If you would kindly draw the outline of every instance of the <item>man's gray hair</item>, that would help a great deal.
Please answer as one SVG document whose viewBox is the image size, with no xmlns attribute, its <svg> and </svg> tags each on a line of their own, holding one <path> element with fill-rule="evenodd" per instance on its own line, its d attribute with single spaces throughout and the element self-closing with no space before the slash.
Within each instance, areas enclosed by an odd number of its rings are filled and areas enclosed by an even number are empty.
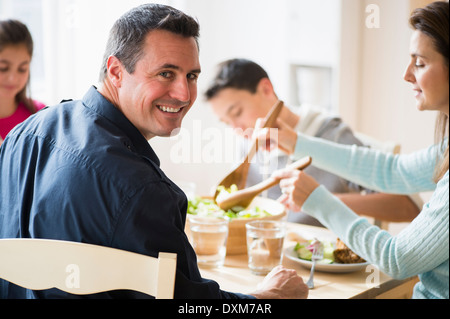
<svg viewBox="0 0 450 319">
<path fill-rule="evenodd" d="M 117 20 L 111 30 L 104 55 L 100 75 L 101 83 L 105 80 L 107 72 L 107 61 L 110 56 L 114 56 L 119 59 L 126 69 L 128 73 L 132 74 L 135 70 L 136 63 L 139 61 L 143 53 L 143 47 L 148 33 L 154 30 L 163 30 L 187 37 L 194 37 L 198 47 L 199 29 L 199 25 L 196 20 L 182 12 L 169 6 L 157 4 L 144 4 L 129 11 Z"/>
</svg>

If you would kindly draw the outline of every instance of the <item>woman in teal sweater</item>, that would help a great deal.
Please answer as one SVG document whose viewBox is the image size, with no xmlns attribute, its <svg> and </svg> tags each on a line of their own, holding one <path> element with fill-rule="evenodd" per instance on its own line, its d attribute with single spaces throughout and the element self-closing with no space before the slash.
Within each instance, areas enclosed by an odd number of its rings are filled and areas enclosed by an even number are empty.
<svg viewBox="0 0 450 319">
<path fill-rule="evenodd" d="M 288 150 L 296 157 L 311 156 L 316 166 L 370 188 L 384 192 L 407 194 L 425 191 L 435 191 L 416 219 L 395 237 L 371 224 L 365 219 L 358 216 L 311 177 L 299 171 L 280 171 L 275 174 L 283 179 L 280 185 L 283 191 L 281 201 L 293 210 L 297 210 L 301 207 L 303 211 L 318 219 L 338 236 L 354 251 L 392 277 L 400 279 L 418 275 L 420 281 L 414 288 L 413 298 L 449 298 L 449 141 L 446 133 L 448 125 L 449 105 L 449 2 L 438 1 L 414 12 L 410 20 L 414 33 L 411 40 L 411 61 L 405 73 L 405 80 L 411 83 L 416 94 L 417 106 L 419 110 L 439 111 L 440 115 L 436 130 L 438 139 L 437 144 L 429 148 L 410 155 L 400 155 L 396 156 L 354 146 L 345 146 L 306 136 L 289 130 L 280 123 L 278 147 Z"/>
</svg>

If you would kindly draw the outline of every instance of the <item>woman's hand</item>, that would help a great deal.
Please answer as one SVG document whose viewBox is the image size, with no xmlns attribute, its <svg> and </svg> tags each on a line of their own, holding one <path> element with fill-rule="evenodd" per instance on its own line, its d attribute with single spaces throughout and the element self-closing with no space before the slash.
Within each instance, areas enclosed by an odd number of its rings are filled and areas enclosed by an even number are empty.
<svg viewBox="0 0 450 319">
<path fill-rule="evenodd" d="M 263 119 L 258 119 L 256 123 L 253 138 L 258 140 L 262 148 L 267 151 L 271 151 L 277 147 L 281 150 L 290 155 L 294 153 L 297 140 L 297 132 L 291 128 L 291 127 L 281 120 L 277 119 L 276 123 L 275 128 L 261 128 L 263 123 Z"/>
<path fill-rule="evenodd" d="M 298 212 L 300 211 L 303 205 L 312 192 L 320 185 L 316 180 L 307 174 L 302 171 L 297 170 L 293 170 L 283 169 L 273 173 L 272 177 L 279 178 L 281 179 L 280 186 L 282 193 L 281 198 L 280 196 L 279 201 L 283 204 L 290 210 Z"/>
</svg>

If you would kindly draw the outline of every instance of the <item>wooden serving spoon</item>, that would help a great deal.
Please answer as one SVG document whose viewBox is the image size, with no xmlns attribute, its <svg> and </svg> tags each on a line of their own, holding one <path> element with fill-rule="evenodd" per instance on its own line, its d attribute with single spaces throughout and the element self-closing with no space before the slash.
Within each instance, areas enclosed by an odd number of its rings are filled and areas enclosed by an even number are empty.
<svg viewBox="0 0 450 319">
<path fill-rule="evenodd" d="M 224 178 L 218 185 L 219 186 L 223 186 L 227 188 L 234 184 L 240 189 L 245 188 L 248 172 L 250 166 L 250 162 L 253 157 L 256 153 L 258 149 L 258 140 L 255 140 L 252 145 L 247 155 L 241 164 Z M 278 101 L 267 115 L 264 124 L 263 128 L 271 127 L 275 124 L 276 120 L 282 109 L 284 105 L 283 101 Z M 217 186 L 216 188 L 214 199 L 216 199 L 219 193 Z"/>
<path fill-rule="evenodd" d="M 247 208 L 256 196 L 265 190 L 270 188 L 278 184 L 282 179 L 271 177 L 266 180 L 251 187 L 232 193 L 228 195 L 222 196 L 217 197 L 216 201 L 218 205 L 221 209 L 225 211 L 229 209 L 237 206 Z M 286 168 L 291 169 L 296 169 L 301 170 L 309 166 L 312 161 L 312 157 L 306 157 L 302 159 L 291 164 Z"/>
</svg>

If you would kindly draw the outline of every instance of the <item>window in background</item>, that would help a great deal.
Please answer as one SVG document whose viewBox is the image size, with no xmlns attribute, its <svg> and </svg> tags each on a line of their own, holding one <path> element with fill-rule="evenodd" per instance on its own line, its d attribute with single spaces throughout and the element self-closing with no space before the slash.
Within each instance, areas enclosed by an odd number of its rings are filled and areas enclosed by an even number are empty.
<svg viewBox="0 0 450 319">
<path fill-rule="evenodd" d="M 333 105 L 333 84 L 333 68 L 328 66 L 300 65 L 291 64 L 292 77 L 291 81 L 293 89 L 292 91 L 294 94 L 291 98 L 297 106 L 306 105 L 310 105 L 319 107 L 330 112 L 334 112 Z"/>
<path fill-rule="evenodd" d="M 290 79 L 289 83 L 291 101 L 296 105 L 309 104 L 337 114 L 339 107 L 336 96 L 338 87 L 339 59 L 341 47 L 341 37 L 340 30 L 342 3 L 336 0 L 288 0 L 287 5 L 289 9 L 287 17 L 289 41 L 287 45 L 289 56 Z"/>
<path fill-rule="evenodd" d="M 35 52 L 31 71 L 32 97 L 51 105 L 57 104 L 63 99 L 81 99 L 91 85 L 96 85 L 103 55 L 109 32 L 114 22 L 127 11 L 137 6 L 149 2 L 145 0 L 96 0 L 92 1 L 82 0 L 0 0 L 0 19 L 12 18 L 20 20 L 28 26 L 33 37 L 35 45 Z M 157 0 L 152 2 L 170 4 L 168 0 Z M 179 0 L 175 2 L 184 3 Z"/>
</svg>

